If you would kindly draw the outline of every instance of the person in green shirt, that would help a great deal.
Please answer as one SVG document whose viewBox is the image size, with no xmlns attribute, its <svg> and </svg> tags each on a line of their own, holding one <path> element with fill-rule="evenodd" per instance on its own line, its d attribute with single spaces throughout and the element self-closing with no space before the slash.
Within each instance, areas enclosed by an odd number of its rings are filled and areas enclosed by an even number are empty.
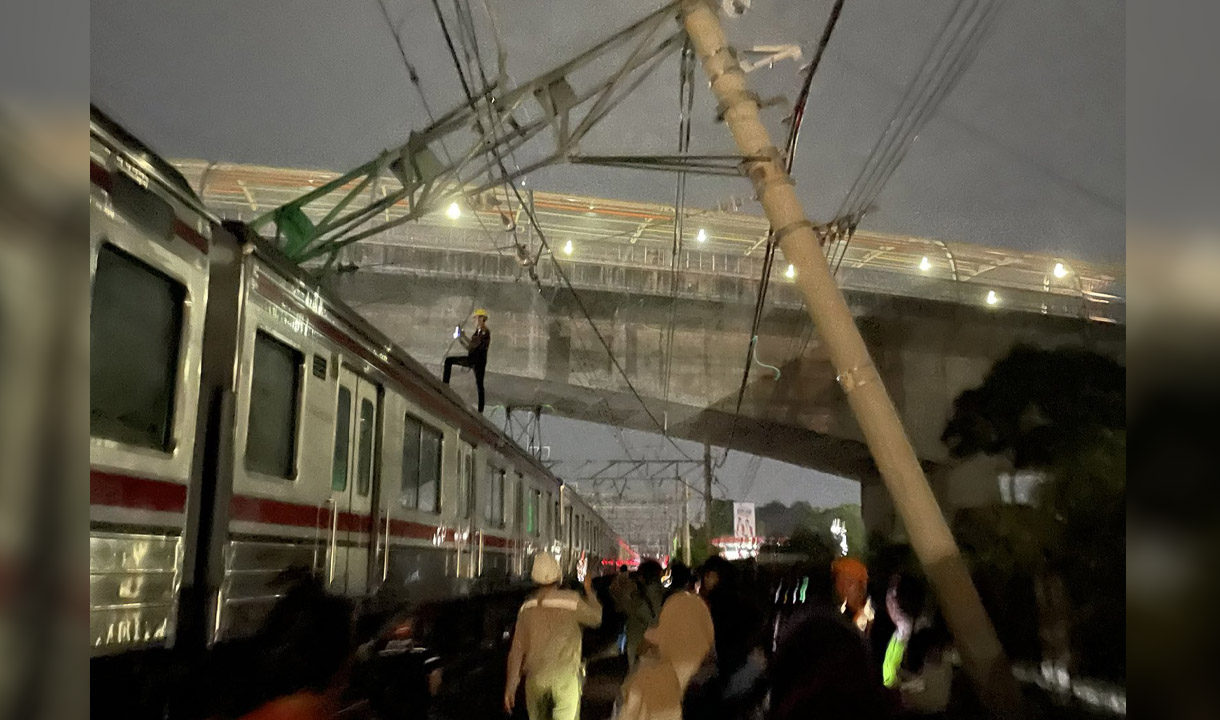
<svg viewBox="0 0 1220 720">
<path fill-rule="evenodd" d="M 899 683 L 899 672 L 913 629 L 914 619 L 901 605 L 898 592 L 900 581 L 896 578 L 887 591 L 885 604 L 887 613 L 896 627 L 886 648 L 882 665 L 882 683 L 888 688 L 896 688 Z"/>
</svg>

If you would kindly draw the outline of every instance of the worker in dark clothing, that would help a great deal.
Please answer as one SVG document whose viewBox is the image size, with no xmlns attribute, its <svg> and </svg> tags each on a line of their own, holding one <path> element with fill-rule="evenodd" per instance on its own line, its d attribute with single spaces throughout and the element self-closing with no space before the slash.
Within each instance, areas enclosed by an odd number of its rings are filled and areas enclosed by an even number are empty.
<svg viewBox="0 0 1220 720">
<path fill-rule="evenodd" d="M 718 669 L 723 677 L 728 678 L 745 664 L 750 653 L 757 643 L 761 620 L 759 611 L 740 590 L 737 568 L 721 557 L 711 557 L 700 568 L 700 591 L 709 606 L 715 627 L 715 643 Z"/>
<path fill-rule="evenodd" d="M 630 599 L 627 604 L 626 635 L 626 651 L 629 668 L 634 670 L 639 660 L 642 642 L 647 629 L 656 623 L 664 602 L 664 588 L 662 584 L 662 568 L 658 562 L 650 559 L 641 563 L 634 577 L 634 584 Z"/>
<path fill-rule="evenodd" d="M 453 365 L 472 368 L 475 378 L 478 400 L 478 409 L 480 413 L 484 411 L 484 378 L 491 337 L 491 333 L 486 324 L 488 317 L 486 310 L 478 309 L 474 314 L 476 325 L 475 330 L 468 338 L 459 326 L 455 331 L 455 339 L 459 340 L 467 351 L 466 355 L 446 357 L 444 362 L 443 381 L 449 383 Z"/>
<path fill-rule="evenodd" d="M 715 673 L 694 688 L 686 703 L 685 717 L 713 720 L 725 720 L 749 717 L 765 695 L 765 685 L 762 681 L 764 665 L 762 654 L 762 614 L 750 595 L 741 587 L 738 569 L 722 557 L 715 556 L 708 559 L 699 570 L 699 592 L 707 603 L 714 624 Z"/>
</svg>

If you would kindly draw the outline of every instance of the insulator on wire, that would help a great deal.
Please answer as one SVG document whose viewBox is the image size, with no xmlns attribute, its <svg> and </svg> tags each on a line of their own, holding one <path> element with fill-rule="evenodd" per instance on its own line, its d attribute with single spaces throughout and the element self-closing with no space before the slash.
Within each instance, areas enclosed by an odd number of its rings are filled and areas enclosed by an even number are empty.
<svg viewBox="0 0 1220 720">
<path fill-rule="evenodd" d="M 532 268 L 534 264 L 534 260 L 530 255 L 527 248 L 523 245 L 517 242 L 516 247 L 516 253 L 519 264 L 525 268 Z"/>
</svg>

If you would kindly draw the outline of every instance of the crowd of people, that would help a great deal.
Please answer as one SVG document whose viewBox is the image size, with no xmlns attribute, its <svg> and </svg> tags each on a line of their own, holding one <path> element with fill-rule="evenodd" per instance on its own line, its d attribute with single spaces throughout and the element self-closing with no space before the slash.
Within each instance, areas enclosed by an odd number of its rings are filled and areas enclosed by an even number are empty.
<svg viewBox="0 0 1220 720">
<path fill-rule="evenodd" d="M 535 587 L 517 610 L 508 655 L 502 707 L 506 715 L 537 720 L 578 720 L 587 659 L 608 648 L 624 656 L 627 670 L 614 707 L 615 720 L 792 720 L 815 717 L 908 718 L 942 716 L 949 703 L 953 671 L 951 639 L 918 577 L 901 572 L 886 576 L 883 584 L 870 583 L 869 570 L 858 558 L 838 558 L 828 566 L 769 568 L 712 557 L 694 571 L 677 561 L 666 568 L 652 559 L 598 578 L 584 572 L 581 583 L 566 583 L 557 560 L 542 552 L 532 558 L 530 577 Z M 403 673 L 396 665 L 383 676 L 360 679 L 371 671 L 360 659 L 381 646 L 356 644 L 355 638 L 379 636 L 352 623 L 361 616 L 347 601 L 327 593 L 315 579 L 299 583 L 282 598 L 259 635 L 215 661 L 233 692 L 199 716 L 256 719 L 333 717 L 354 685 L 374 683 L 397 689 L 395 707 L 427 712 L 419 699 L 436 693 L 437 672 Z M 419 687 L 406 687 L 412 679 L 398 674 L 424 677 Z M 603 639 L 585 648 L 586 637 Z"/>
<path fill-rule="evenodd" d="M 718 720 L 750 720 L 848 716 L 855 718 L 936 717 L 948 708 L 952 676 L 950 637 L 929 602 L 923 584 L 912 574 L 896 574 L 887 580 L 882 600 L 874 605 L 867 566 L 857 558 L 839 558 L 821 573 L 818 568 L 774 573 L 712 557 L 694 572 L 680 562 L 665 570 L 656 560 L 644 560 L 634 572 L 622 567 L 596 591 L 588 577 L 581 592 L 563 591 L 557 565 L 549 555 L 535 557 L 534 580 L 542 587 L 521 607 L 509 665 L 504 708 L 511 713 L 523 683 L 529 720 L 574 720 L 579 716 L 582 661 L 578 643 L 583 630 L 608 622 L 621 629 L 618 645 L 629 667 L 615 709 L 616 720 L 679 720 L 684 717 Z"/>
</svg>

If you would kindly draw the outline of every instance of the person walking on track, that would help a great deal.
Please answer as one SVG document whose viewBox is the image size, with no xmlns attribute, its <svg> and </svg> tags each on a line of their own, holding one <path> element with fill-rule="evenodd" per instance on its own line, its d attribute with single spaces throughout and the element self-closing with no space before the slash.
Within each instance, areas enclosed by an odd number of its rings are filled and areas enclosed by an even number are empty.
<svg viewBox="0 0 1220 720">
<path fill-rule="evenodd" d="M 503 709 L 511 715 L 516 702 L 518 688 L 524 683 L 526 707 L 530 720 L 578 720 L 581 690 L 582 633 L 584 627 L 597 628 L 601 623 L 602 609 L 592 588 L 592 574 L 585 573 L 583 593 L 560 589 L 561 571 L 554 557 L 542 551 L 534 556 L 531 578 L 541 588 L 528 598 L 520 608 L 509 656 Z"/>
</svg>

